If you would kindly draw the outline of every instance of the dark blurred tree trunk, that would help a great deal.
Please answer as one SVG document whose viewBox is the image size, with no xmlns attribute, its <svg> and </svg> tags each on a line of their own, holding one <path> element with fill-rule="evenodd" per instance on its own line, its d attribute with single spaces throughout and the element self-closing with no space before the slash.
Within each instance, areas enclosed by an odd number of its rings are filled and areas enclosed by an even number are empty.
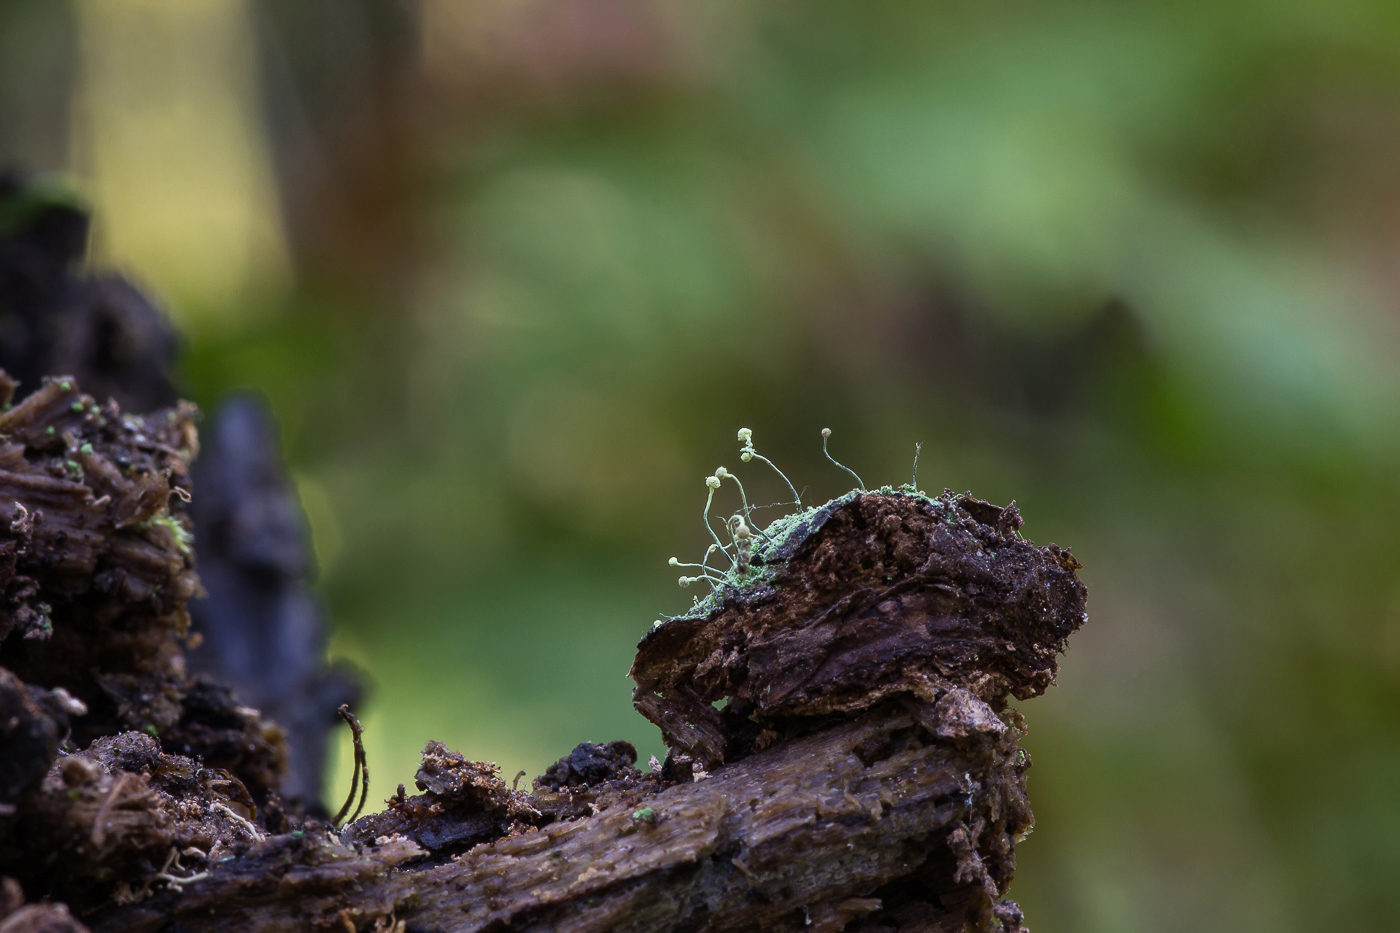
<svg viewBox="0 0 1400 933">
<path fill-rule="evenodd" d="M 313 566 L 305 519 L 280 457 L 272 415 L 257 396 L 247 393 L 225 400 L 202 431 L 202 451 L 192 470 L 197 495 L 189 511 L 197 530 L 197 565 L 207 596 L 190 604 L 194 630 L 204 642 L 188 652 L 190 668 L 232 688 L 240 703 L 257 709 L 287 731 L 289 762 L 281 793 L 291 804 L 319 813 L 326 744 L 340 704 L 356 704 L 361 690 L 353 672 L 328 669 L 325 660 L 326 623 L 309 587 Z M 113 399 L 126 411 L 148 412 L 174 405 L 179 400 L 170 375 L 181 343 L 166 318 L 142 293 L 121 277 L 81 272 L 89 228 L 87 213 L 13 171 L 0 170 L 0 366 L 31 392 L 45 375 L 67 374 L 99 401 Z"/>
</svg>

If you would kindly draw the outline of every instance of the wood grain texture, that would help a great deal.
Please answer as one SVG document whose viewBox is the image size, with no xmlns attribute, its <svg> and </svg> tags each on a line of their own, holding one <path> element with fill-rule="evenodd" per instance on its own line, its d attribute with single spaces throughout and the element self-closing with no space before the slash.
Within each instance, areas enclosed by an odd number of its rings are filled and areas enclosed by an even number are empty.
<svg viewBox="0 0 1400 933">
<path fill-rule="evenodd" d="M 927 727 L 933 712 L 916 703 L 891 702 L 850 721 L 721 767 L 700 781 L 631 793 L 627 787 L 606 788 L 596 796 L 597 815 L 539 827 L 526 827 L 436 864 L 416 865 L 412 856 L 426 851 L 398 835 L 360 848 L 327 836 L 269 840 L 214 868 L 207 879 L 104 916 L 93 925 L 96 930 L 274 931 L 340 924 L 342 915 L 359 929 L 402 922 L 410 929 L 454 931 L 519 930 L 837 930 L 993 928 L 998 896 L 1011 878 L 1011 847 L 1032 825 L 1024 791 L 1024 763 L 1011 728 L 945 740 Z"/>
</svg>

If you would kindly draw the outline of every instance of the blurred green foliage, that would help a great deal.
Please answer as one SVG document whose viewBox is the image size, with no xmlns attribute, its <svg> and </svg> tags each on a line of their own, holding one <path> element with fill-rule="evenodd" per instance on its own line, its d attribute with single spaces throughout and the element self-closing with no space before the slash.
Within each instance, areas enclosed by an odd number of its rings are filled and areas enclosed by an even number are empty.
<svg viewBox="0 0 1400 933">
<path fill-rule="evenodd" d="M 206 406 L 232 386 L 257 385 L 272 399 L 312 523 L 339 653 L 363 664 L 376 684 L 365 722 L 376 789 L 407 781 L 427 738 L 535 775 L 579 740 L 633 739 L 645 755 L 662 751 L 653 729 L 629 710 L 631 648 L 653 619 L 689 603 L 664 560 L 703 552 L 702 477 L 720 464 L 739 469 L 734 430 L 744 425 L 814 503 L 846 488 L 820 453 L 819 428 L 834 427 L 833 452 L 873 483 L 903 482 L 921 440 L 920 482 L 1021 504 L 1029 539 L 1073 545 L 1090 587 L 1090 623 L 1071 644 L 1057 689 L 1027 706 L 1038 831 L 1022 848 L 1014 891 L 1037 931 L 1386 930 L 1400 909 L 1400 546 L 1393 531 L 1400 508 L 1400 279 L 1400 6 L 1377 2 L 1000 3 L 648 3 L 641 0 L 538 0 L 515 4 L 267 3 L 253 4 L 271 157 L 278 167 L 298 283 L 290 291 L 228 307 L 190 334 L 184 382 Z M 40 42 L 30 71 L 6 61 L 0 102 L 14 109 L 23 77 L 53 66 Z M 782 484 L 760 464 L 741 471 L 756 502 L 782 499 Z"/>
</svg>

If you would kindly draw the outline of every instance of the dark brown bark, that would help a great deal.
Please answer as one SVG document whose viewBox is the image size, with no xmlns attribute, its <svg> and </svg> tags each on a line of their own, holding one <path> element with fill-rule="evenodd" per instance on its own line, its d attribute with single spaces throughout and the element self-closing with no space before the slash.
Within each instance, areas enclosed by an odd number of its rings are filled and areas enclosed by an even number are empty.
<svg viewBox="0 0 1400 933">
<path fill-rule="evenodd" d="M 0 872 L 17 877 L 31 894 L 54 894 L 79 910 L 94 908 L 160 872 L 174 842 L 208 846 L 219 839 L 194 827 L 230 810 L 247 819 L 262 806 L 264 825 L 276 825 L 276 794 L 285 756 L 280 730 L 236 703 L 226 688 L 187 675 L 181 646 L 188 630 L 187 600 L 199 590 L 182 506 L 187 496 L 187 468 L 198 446 L 189 405 L 145 416 L 123 413 L 113 401 L 101 407 L 69 377 L 52 378 L 20 404 L 8 407 L 13 382 L 0 373 L 0 525 L 0 704 L 7 714 L 0 734 Z M 157 790 L 183 802 L 166 807 Z M 197 812 L 186 804 L 196 796 L 203 801 Z"/>
<path fill-rule="evenodd" d="M 396 923 L 423 930 L 864 930 L 993 928 L 996 896 L 1011 874 L 1011 846 L 1032 824 L 1021 775 L 1026 765 L 1013 729 L 990 727 L 954 740 L 938 737 L 935 712 L 915 702 L 888 701 L 854 719 L 774 747 L 688 783 L 667 785 L 649 776 L 624 777 L 571 794 L 545 791 L 529 797 L 498 788 L 503 801 L 541 813 L 583 805 L 597 814 L 533 827 L 521 822 L 505 837 L 444 860 L 422 859 L 428 850 L 400 834 L 348 845 L 329 835 L 269 839 L 212 871 L 208 878 L 96 919 L 96 930 L 200 929 L 213 931 L 290 930 L 346 919 L 360 929 Z"/>
</svg>

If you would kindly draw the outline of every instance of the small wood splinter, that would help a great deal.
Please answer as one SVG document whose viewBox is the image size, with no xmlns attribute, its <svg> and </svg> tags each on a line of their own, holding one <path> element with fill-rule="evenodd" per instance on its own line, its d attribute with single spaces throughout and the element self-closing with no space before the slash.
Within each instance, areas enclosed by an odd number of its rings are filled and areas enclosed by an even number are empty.
<svg viewBox="0 0 1400 933">
<path fill-rule="evenodd" d="M 369 774 L 362 739 L 364 729 L 357 717 L 351 713 L 347 704 L 342 704 L 338 710 L 340 717 L 351 727 L 354 750 L 354 767 L 349 793 L 344 804 L 331 821 L 333 825 L 340 826 L 355 799 L 358 782 L 359 786 L 359 803 L 347 822 L 355 822 L 366 804 L 369 782 Z"/>
</svg>

